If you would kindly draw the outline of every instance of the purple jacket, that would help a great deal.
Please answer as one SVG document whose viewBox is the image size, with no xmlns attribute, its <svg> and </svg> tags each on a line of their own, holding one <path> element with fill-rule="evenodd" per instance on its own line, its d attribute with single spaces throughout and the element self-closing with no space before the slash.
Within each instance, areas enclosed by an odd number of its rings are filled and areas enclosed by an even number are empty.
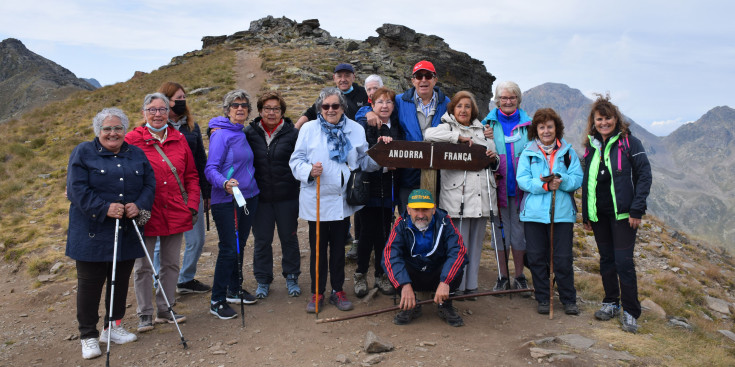
<svg viewBox="0 0 735 367">
<path fill-rule="evenodd" d="M 224 182 L 231 178 L 235 178 L 239 183 L 239 188 L 245 198 L 250 198 L 260 194 L 254 176 L 255 172 L 253 164 L 254 155 L 243 131 L 244 126 L 240 124 L 232 124 L 227 117 L 215 117 L 209 121 L 209 127 L 212 131 L 210 138 L 209 155 L 205 169 L 205 176 L 212 185 L 211 204 L 227 203 L 233 201 L 233 196 L 227 193 L 223 187 Z"/>
</svg>

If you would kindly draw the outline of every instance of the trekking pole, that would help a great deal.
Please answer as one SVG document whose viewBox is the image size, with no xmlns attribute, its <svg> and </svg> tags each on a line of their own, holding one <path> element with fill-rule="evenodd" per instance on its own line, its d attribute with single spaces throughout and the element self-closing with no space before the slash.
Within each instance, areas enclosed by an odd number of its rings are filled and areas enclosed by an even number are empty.
<svg viewBox="0 0 735 367">
<path fill-rule="evenodd" d="M 553 287 L 555 279 L 554 272 L 553 264 L 554 240 L 554 225 L 555 203 L 556 190 L 552 190 L 552 197 L 550 209 L 550 258 L 549 279 L 550 305 L 549 320 L 553 319 L 553 300 L 554 294 Z M 542 181 L 547 178 L 547 183 L 556 178 L 562 177 L 557 173 L 550 175 L 542 178 Z"/>
<path fill-rule="evenodd" d="M 467 172 L 465 169 L 462 187 L 461 200 L 459 213 L 460 219 L 460 224 L 459 229 L 460 235 L 461 237 L 463 219 L 464 205 L 464 199 L 466 183 Z"/>
<path fill-rule="evenodd" d="M 320 176 L 317 176 L 316 179 L 316 270 L 315 300 L 315 312 L 316 318 L 318 321 L 319 305 L 319 267 L 320 255 L 319 257 L 320 249 Z"/>
<path fill-rule="evenodd" d="M 209 208 L 205 211 L 206 227 L 206 231 L 210 231 L 210 221 Z"/>
<path fill-rule="evenodd" d="M 489 201 L 489 206 L 491 226 L 491 242 L 495 247 L 495 253 L 496 261 L 499 265 L 498 247 L 496 234 L 495 229 L 495 217 L 493 208 L 491 191 L 490 187 L 489 172 L 489 167 L 486 170 L 486 176 L 487 186 Z M 499 266 L 498 267 L 498 272 L 499 278 L 503 278 L 502 277 Z M 500 227 L 502 231 L 502 222 L 500 222 Z"/>
<path fill-rule="evenodd" d="M 241 318 L 241 326 L 243 329 L 245 325 L 244 320 L 244 295 L 242 287 L 243 279 L 242 268 L 241 251 L 239 237 L 238 217 L 237 208 L 237 203 L 233 201 L 234 220 L 235 228 L 235 233 L 237 253 L 237 261 L 239 281 L 239 294 L 240 298 Z"/>
<path fill-rule="evenodd" d="M 180 336 L 181 343 L 186 350 L 188 346 L 179 326 L 176 316 L 168 299 L 160 281 L 159 274 L 153 266 L 153 262 L 147 249 L 145 243 L 135 220 L 131 219 L 131 221 L 138 237 L 145 254 L 145 256 L 152 269 L 154 281 L 157 282 L 159 289 L 160 289 L 168 308 L 168 311 L 171 315 L 173 321 Z"/>
<path fill-rule="evenodd" d="M 115 287 L 116 273 L 116 262 L 118 246 L 118 241 L 119 225 L 120 221 L 117 217 L 115 220 L 114 243 L 113 248 L 112 271 L 111 279 L 110 284 L 110 296 L 109 307 L 108 328 L 107 342 L 106 359 L 106 366 L 109 367 L 110 348 L 113 320 L 113 304 Z"/>
</svg>

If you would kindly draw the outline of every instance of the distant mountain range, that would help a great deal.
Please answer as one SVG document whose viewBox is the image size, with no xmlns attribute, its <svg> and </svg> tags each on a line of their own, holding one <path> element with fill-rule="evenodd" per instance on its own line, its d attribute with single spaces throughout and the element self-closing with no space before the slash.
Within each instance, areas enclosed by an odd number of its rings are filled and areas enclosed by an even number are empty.
<svg viewBox="0 0 735 367">
<path fill-rule="evenodd" d="M 86 81 L 76 77 L 73 73 L 59 65 L 27 49 L 20 40 L 9 38 L 0 42 L 0 122 L 16 117 L 24 112 L 52 101 L 63 100 L 71 94 L 80 90 L 94 90 L 95 87 Z"/>
<path fill-rule="evenodd" d="M 735 109 L 724 105 L 712 109 L 695 122 L 683 125 L 666 137 L 655 136 L 629 118 L 625 117 L 631 124 L 631 133 L 642 140 L 651 161 L 654 175 L 653 187 L 648 202 L 649 211 L 673 226 L 681 228 L 704 238 L 722 243 L 728 247 L 735 247 L 735 149 Z M 580 91 L 559 83 L 546 83 L 524 92 L 521 107 L 532 115 L 538 108 L 553 107 L 561 116 L 565 125 L 565 137 L 581 154 L 583 137 L 592 100 L 583 95 Z"/>
<path fill-rule="evenodd" d="M 96 88 L 101 88 L 102 86 L 100 83 L 100 82 L 93 78 L 80 78 L 83 80 L 87 82 L 91 85 Z"/>
</svg>

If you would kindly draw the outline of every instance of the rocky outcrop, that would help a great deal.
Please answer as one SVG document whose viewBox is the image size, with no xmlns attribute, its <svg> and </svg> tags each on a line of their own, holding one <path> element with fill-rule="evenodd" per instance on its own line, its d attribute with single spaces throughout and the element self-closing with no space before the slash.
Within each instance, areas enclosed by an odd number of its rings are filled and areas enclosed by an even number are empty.
<svg viewBox="0 0 735 367">
<path fill-rule="evenodd" d="M 10 38 L 0 42 L 0 122 L 16 117 L 24 112 L 52 101 L 60 100 L 79 90 L 95 90 L 93 86 L 87 82 L 75 76 L 72 72 L 53 62 L 29 50 L 17 39 Z"/>
<path fill-rule="evenodd" d="M 369 37 L 364 41 L 344 39 L 332 36 L 321 28 L 318 19 L 306 20 L 300 23 L 284 17 L 278 18 L 270 16 L 251 22 L 249 29 L 226 36 L 204 37 L 201 42 L 204 50 L 221 45 L 237 49 L 251 46 L 262 47 L 274 46 L 307 49 L 323 47 L 327 51 L 339 51 L 326 53 L 324 58 L 334 58 L 328 63 L 349 62 L 355 66 L 358 77 L 363 80 L 370 74 L 380 74 L 386 85 L 399 93 L 411 88 L 412 65 L 421 60 L 429 60 L 435 65 L 439 79 L 438 86 L 450 97 L 459 90 L 468 90 L 475 94 L 482 117 L 488 112 L 488 103 L 492 97 L 492 87 L 495 77 L 488 72 L 483 62 L 473 58 L 467 54 L 452 49 L 438 36 L 422 34 L 402 25 L 385 24 L 376 30 L 378 37 Z M 312 82 L 326 81 L 332 76 L 322 68 L 312 67 L 305 65 L 293 73 Z M 171 63 L 180 63 L 181 59 L 175 58 Z"/>
</svg>

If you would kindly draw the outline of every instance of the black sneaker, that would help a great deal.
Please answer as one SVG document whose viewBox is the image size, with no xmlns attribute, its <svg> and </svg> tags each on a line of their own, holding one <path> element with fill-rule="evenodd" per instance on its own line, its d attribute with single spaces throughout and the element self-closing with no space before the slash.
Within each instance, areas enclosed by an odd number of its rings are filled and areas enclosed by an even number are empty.
<svg viewBox="0 0 735 367">
<path fill-rule="evenodd" d="M 565 304 L 563 305 L 564 307 L 565 314 L 570 315 L 579 315 L 580 311 L 576 303 L 571 303 L 569 304 Z"/>
<path fill-rule="evenodd" d="M 239 293 L 227 291 L 226 302 L 228 303 L 237 304 L 241 304 L 241 298 Z M 253 304 L 257 302 L 257 298 L 252 295 L 247 291 L 243 289 L 242 292 L 242 303 L 247 304 Z"/>
<path fill-rule="evenodd" d="M 542 302 L 538 302 L 537 311 L 540 315 L 541 314 L 545 315 L 550 313 L 550 303 L 547 301 L 540 301 Z"/>
<path fill-rule="evenodd" d="M 530 289 L 526 278 L 524 275 L 520 275 L 520 276 L 515 278 L 513 282 L 513 289 Z M 530 297 L 531 293 L 530 291 L 528 292 L 521 292 L 521 295 L 526 298 Z"/>
<path fill-rule="evenodd" d="M 502 277 L 497 279 L 496 285 L 493 287 L 493 291 L 495 292 L 499 291 L 508 290 L 510 289 L 510 285 L 509 278 L 505 277 Z M 498 297 L 502 297 L 504 295 L 500 294 L 495 294 L 494 296 Z"/>
<path fill-rule="evenodd" d="M 438 311 L 439 317 L 447 322 L 451 326 L 455 327 L 459 327 L 464 325 L 463 319 L 461 317 L 456 311 L 456 310 L 449 301 L 446 302 L 438 306 Z"/>
<path fill-rule="evenodd" d="M 211 287 L 195 279 L 193 279 L 187 282 L 177 284 L 177 293 L 181 294 L 200 293 L 205 293 L 211 291 Z"/>
<path fill-rule="evenodd" d="M 216 316 L 220 319 L 231 319 L 237 317 L 237 313 L 228 305 L 226 301 L 220 301 L 210 305 L 210 313 Z"/>
<path fill-rule="evenodd" d="M 393 323 L 397 325 L 404 325 L 408 324 L 413 320 L 421 316 L 422 312 L 421 305 L 418 305 L 412 309 L 408 310 L 401 311 L 393 318 Z"/>
</svg>

